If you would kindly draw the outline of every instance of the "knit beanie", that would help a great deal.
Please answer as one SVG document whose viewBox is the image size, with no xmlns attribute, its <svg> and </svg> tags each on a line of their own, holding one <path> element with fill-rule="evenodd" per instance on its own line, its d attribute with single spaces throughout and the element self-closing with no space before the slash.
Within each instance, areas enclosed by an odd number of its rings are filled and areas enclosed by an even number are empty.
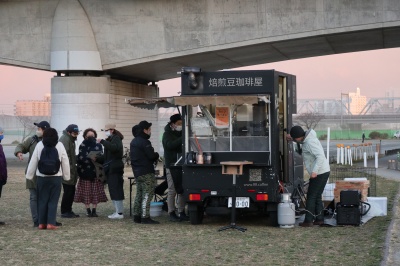
<svg viewBox="0 0 400 266">
<path fill-rule="evenodd" d="M 301 128 L 303 127 L 297 126 L 293 126 L 290 131 L 290 135 L 292 138 L 293 139 L 299 138 L 305 136 L 305 131 Z"/>
<path fill-rule="evenodd" d="M 175 114 L 170 117 L 170 122 L 175 123 L 180 120 L 182 120 L 182 118 L 180 114 Z"/>
</svg>

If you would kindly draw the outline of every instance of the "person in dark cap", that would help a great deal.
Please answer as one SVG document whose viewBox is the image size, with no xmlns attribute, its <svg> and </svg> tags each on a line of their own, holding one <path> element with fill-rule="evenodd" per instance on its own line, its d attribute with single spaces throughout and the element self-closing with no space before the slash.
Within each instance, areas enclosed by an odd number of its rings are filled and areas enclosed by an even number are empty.
<svg viewBox="0 0 400 266">
<path fill-rule="evenodd" d="M 188 221 L 189 217 L 185 214 L 184 210 L 185 204 L 183 196 L 181 194 L 177 194 L 175 187 L 174 182 L 171 175 L 170 166 L 175 163 L 178 159 L 178 155 L 182 153 L 182 119 L 180 114 L 175 114 L 170 117 L 170 122 L 165 126 L 164 130 L 165 130 L 162 138 L 162 142 L 164 150 L 164 160 L 165 166 L 168 185 L 168 194 L 167 198 L 169 218 L 171 222 L 179 222 L 183 220 Z M 175 197 L 177 197 L 178 211 L 179 216 L 176 214 Z"/>
<path fill-rule="evenodd" d="M 133 127 L 132 130 L 134 137 L 130 144 L 130 152 L 132 169 L 137 183 L 137 190 L 134 205 L 133 215 L 133 220 L 135 223 L 150 224 L 157 224 L 160 222 L 150 219 L 150 203 L 153 199 L 156 182 L 154 164 L 159 159 L 159 154 L 155 152 L 150 141 L 152 123 L 145 121 L 141 121 L 138 125 Z"/>
<path fill-rule="evenodd" d="M 23 154 L 29 153 L 28 165 L 31 160 L 32 155 L 35 149 L 38 142 L 42 141 L 44 129 L 45 130 L 51 127 L 48 121 L 42 121 L 38 123 L 32 123 L 37 127 L 35 135 L 25 138 L 22 143 L 18 144 L 15 149 L 14 154 L 20 161 L 24 161 Z M 35 174 L 32 180 L 26 179 L 26 189 L 29 189 L 30 197 L 30 204 L 31 214 L 33 222 L 33 227 L 38 227 L 38 223 L 37 198 L 37 193 L 36 182 L 37 178 Z M 56 225 L 61 227 L 61 223 L 57 222 Z"/>
<path fill-rule="evenodd" d="M 0 127 L 0 196 L 1 198 L 2 187 L 6 184 L 8 175 L 7 172 L 7 164 L 6 159 L 1 142 L 4 137 L 3 133 L 4 133 L 3 129 L 4 128 Z M 1 221 L 0 220 L 0 225 L 5 225 L 5 223 Z"/>
<path fill-rule="evenodd" d="M 301 152 L 306 169 L 310 176 L 309 186 L 307 194 L 306 207 L 306 213 L 304 221 L 298 225 L 304 227 L 309 227 L 315 225 L 320 225 L 324 224 L 324 209 L 322 199 L 322 194 L 330 174 L 330 167 L 322 146 L 317 137 L 316 132 L 312 129 L 305 131 L 299 126 L 293 126 L 290 131 L 290 135 L 288 135 L 286 139 L 294 141 L 300 146 L 301 144 Z"/>
<path fill-rule="evenodd" d="M 124 212 L 123 201 L 125 199 L 124 194 L 123 184 L 124 164 L 122 160 L 123 154 L 123 145 L 122 141 L 124 137 L 121 132 L 116 129 L 115 123 L 109 123 L 101 130 L 104 131 L 107 138 L 105 139 L 97 139 L 97 142 L 102 144 L 104 147 L 104 153 L 102 156 L 95 158 L 98 162 L 108 166 L 104 168 L 105 174 L 107 177 L 107 183 L 109 191 L 110 197 L 112 201 L 115 208 L 115 212 L 107 217 L 110 219 L 124 219 L 123 212 Z"/>
<path fill-rule="evenodd" d="M 64 146 L 68 156 L 70 167 L 70 179 L 62 181 L 63 190 L 63 194 L 61 204 L 61 218 L 75 218 L 80 216 L 75 214 L 72 209 L 75 193 L 76 185 L 78 178 L 77 171 L 76 148 L 76 141 L 80 131 L 76 124 L 69 124 L 63 133 L 59 140 Z"/>
</svg>

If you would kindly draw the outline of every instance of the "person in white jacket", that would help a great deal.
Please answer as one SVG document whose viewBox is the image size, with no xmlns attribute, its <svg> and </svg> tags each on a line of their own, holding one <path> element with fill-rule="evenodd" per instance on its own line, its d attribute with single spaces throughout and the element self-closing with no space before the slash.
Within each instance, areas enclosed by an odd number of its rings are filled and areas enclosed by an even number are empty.
<svg viewBox="0 0 400 266">
<path fill-rule="evenodd" d="M 305 227 L 309 227 L 315 225 L 320 225 L 324 224 L 324 209 L 322 199 L 322 194 L 330 174 L 330 168 L 329 163 L 324 153 L 323 147 L 317 137 L 316 132 L 312 129 L 307 130 L 306 132 L 299 126 L 295 126 L 291 128 L 288 138 L 302 145 L 300 151 L 304 161 L 304 164 L 310 176 L 309 188 L 308 188 L 306 204 L 306 213 L 304 221 L 298 225 Z"/>
<path fill-rule="evenodd" d="M 34 177 L 36 172 L 37 180 L 38 205 L 39 229 L 56 229 L 56 219 L 57 207 L 61 191 L 62 179 L 66 180 L 70 180 L 70 169 L 68 157 L 64 145 L 60 142 L 58 142 L 58 132 L 53 128 L 48 128 L 43 133 L 43 140 L 37 144 L 33 153 L 27 169 L 26 178 L 30 180 Z M 58 173 L 51 175 L 46 175 L 40 172 L 38 168 L 38 165 L 42 151 L 44 146 L 55 147 L 57 150 L 60 162 L 60 167 Z"/>
</svg>

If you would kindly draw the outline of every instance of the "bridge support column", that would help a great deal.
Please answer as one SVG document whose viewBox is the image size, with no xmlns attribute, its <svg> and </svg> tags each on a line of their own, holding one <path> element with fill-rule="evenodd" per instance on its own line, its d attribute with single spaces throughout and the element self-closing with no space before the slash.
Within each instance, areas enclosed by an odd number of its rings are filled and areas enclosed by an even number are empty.
<svg viewBox="0 0 400 266">
<path fill-rule="evenodd" d="M 117 128 L 125 137 L 123 141 L 125 146 L 128 146 L 133 137 L 131 131 L 132 126 L 144 119 L 157 125 L 158 119 L 157 110 L 145 110 L 133 107 L 125 103 L 125 98 L 134 97 L 158 97 L 158 87 L 145 85 L 113 79 L 107 76 L 98 77 L 78 76 L 64 76 L 62 77 L 53 77 L 51 83 L 51 109 L 52 113 L 51 124 L 60 133 L 70 124 L 77 124 L 81 130 L 91 127 L 97 131 L 99 137 L 103 138 L 106 136 L 101 131 L 105 124 L 109 122 L 114 122 Z M 154 145 L 158 140 L 158 126 L 153 126 Z M 77 140 L 79 144 L 82 140 L 82 133 Z"/>
</svg>

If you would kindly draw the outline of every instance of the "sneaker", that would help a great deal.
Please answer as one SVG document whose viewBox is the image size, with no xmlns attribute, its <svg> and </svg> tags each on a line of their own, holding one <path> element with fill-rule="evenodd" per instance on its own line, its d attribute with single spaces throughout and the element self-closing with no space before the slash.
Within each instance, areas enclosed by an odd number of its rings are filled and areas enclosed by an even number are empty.
<svg viewBox="0 0 400 266">
<path fill-rule="evenodd" d="M 47 225 L 45 224 L 39 224 L 38 228 L 41 229 L 47 229 Z"/>
<path fill-rule="evenodd" d="M 141 224 L 159 224 L 159 222 L 151 219 L 152 218 L 141 218 Z"/>
<path fill-rule="evenodd" d="M 47 229 L 52 230 L 56 230 L 58 227 L 54 225 L 50 224 L 47 224 Z"/>
<path fill-rule="evenodd" d="M 182 220 L 177 216 L 175 212 L 171 212 L 170 214 L 169 212 L 169 220 L 172 222 L 181 222 Z"/>
<path fill-rule="evenodd" d="M 108 216 L 108 218 L 113 219 L 123 219 L 124 217 L 122 213 L 121 215 L 117 213 L 113 213 L 113 214 Z"/>
<path fill-rule="evenodd" d="M 61 214 L 61 217 L 64 218 L 76 218 L 80 216 L 78 215 L 77 215 L 73 212 L 69 212 Z"/>
<path fill-rule="evenodd" d="M 179 215 L 180 213 L 179 218 L 183 221 L 189 221 L 189 216 L 186 215 L 185 212 L 180 212 Z"/>
<path fill-rule="evenodd" d="M 72 211 L 71 210 L 71 214 L 74 216 L 76 217 L 74 218 L 80 217 L 80 215 L 76 214 Z"/>
</svg>

